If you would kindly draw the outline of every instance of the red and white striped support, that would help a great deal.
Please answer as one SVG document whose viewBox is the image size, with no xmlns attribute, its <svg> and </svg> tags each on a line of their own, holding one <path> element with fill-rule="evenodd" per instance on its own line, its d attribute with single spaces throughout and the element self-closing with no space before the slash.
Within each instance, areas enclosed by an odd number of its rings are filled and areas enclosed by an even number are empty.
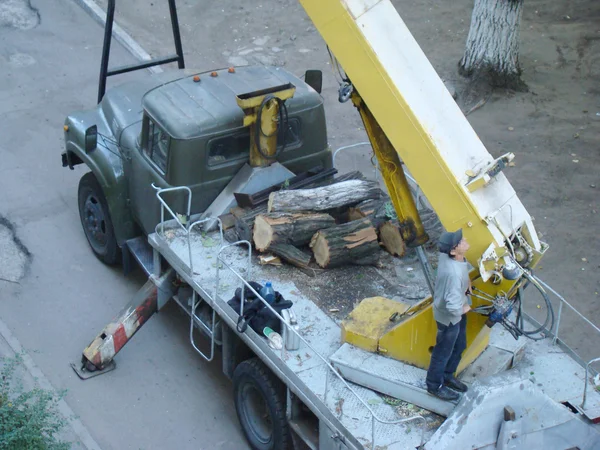
<svg viewBox="0 0 600 450">
<path fill-rule="evenodd" d="M 83 352 L 82 363 L 88 371 L 103 370 L 111 363 L 114 357 L 143 325 L 157 310 L 158 288 L 150 278 L 133 298 L 109 324 L 102 331 Z"/>
</svg>

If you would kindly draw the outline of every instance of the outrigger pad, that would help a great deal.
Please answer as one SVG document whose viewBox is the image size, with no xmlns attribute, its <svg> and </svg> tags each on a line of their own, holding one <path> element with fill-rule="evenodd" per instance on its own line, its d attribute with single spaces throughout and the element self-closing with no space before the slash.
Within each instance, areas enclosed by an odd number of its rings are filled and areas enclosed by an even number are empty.
<svg viewBox="0 0 600 450">
<path fill-rule="evenodd" d="M 71 366 L 80 379 L 85 380 L 96 376 L 101 375 L 116 369 L 116 364 L 113 359 L 104 369 L 92 371 L 86 369 L 85 364 L 80 362 L 76 363 L 74 362 L 70 363 Z"/>
</svg>

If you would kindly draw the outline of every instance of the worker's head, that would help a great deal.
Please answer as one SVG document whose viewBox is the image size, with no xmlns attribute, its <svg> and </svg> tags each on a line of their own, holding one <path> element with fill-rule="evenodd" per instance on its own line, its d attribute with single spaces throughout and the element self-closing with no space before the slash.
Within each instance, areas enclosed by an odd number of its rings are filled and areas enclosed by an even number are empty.
<svg viewBox="0 0 600 450">
<path fill-rule="evenodd" d="M 467 241 L 463 236 L 461 228 L 454 232 L 444 232 L 440 237 L 438 245 L 439 251 L 448 255 L 453 258 L 457 256 L 464 256 L 468 249 L 469 249 L 469 245 Z"/>
</svg>

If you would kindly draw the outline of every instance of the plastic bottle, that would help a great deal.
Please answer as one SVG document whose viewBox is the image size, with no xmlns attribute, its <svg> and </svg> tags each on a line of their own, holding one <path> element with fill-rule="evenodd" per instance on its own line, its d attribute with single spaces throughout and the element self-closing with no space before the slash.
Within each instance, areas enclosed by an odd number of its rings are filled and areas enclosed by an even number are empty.
<svg viewBox="0 0 600 450">
<path fill-rule="evenodd" d="M 273 330 L 269 327 L 265 327 L 263 330 L 263 334 L 267 337 L 269 346 L 272 348 L 277 350 L 282 349 L 283 345 L 283 341 L 281 335 Z"/>
<path fill-rule="evenodd" d="M 267 281 L 265 285 L 260 291 L 260 295 L 270 304 L 273 304 L 275 301 L 275 292 L 270 281 Z"/>
</svg>

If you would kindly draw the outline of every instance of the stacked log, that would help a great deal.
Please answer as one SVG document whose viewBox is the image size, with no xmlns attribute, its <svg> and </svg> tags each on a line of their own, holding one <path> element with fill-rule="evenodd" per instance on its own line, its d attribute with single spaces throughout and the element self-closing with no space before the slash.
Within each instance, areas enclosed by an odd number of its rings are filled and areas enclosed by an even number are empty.
<svg viewBox="0 0 600 450">
<path fill-rule="evenodd" d="M 307 269 L 311 266 L 326 269 L 351 264 L 378 264 L 382 248 L 395 256 L 403 256 L 405 249 L 398 226 L 388 215 L 389 199 L 381 190 L 376 182 L 365 180 L 360 172 L 353 172 L 331 180 L 320 181 L 303 189 L 281 190 L 269 193 L 268 203 L 249 209 L 233 208 L 229 220 L 231 228 L 227 230 L 226 238 L 250 241 L 262 255 L 271 255 L 302 269 Z"/>
<path fill-rule="evenodd" d="M 352 263 L 355 261 L 361 261 L 365 258 L 375 253 L 379 250 L 379 245 L 375 229 L 369 220 L 365 218 L 318 231 L 311 239 L 310 246 L 312 250 L 317 264 L 323 268 L 330 268 Z"/>
<path fill-rule="evenodd" d="M 345 206 L 359 203 L 365 200 L 379 198 L 381 195 L 381 190 L 376 182 L 360 180 L 349 180 L 327 186 L 311 189 L 306 189 L 274 192 L 270 194 L 268 204 L 268 212 L 328 211 L 329 210 Z"/>
</svg>

